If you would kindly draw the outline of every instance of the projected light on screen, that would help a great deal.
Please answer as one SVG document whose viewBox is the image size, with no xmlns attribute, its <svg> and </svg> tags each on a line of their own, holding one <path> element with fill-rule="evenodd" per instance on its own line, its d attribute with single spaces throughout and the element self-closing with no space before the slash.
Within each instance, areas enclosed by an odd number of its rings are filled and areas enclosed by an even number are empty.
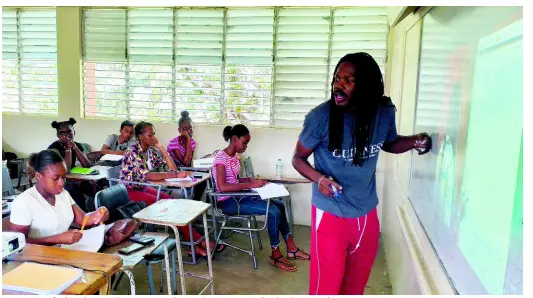
<svg viewBox="0 0 533 298">
<path fill-rule="evenodd" d="M 409 199 L 449 278 L 459 294 L 522 294 L 522 201 L 521 182 L 522 94 L 522 9 L 517 7 L 435 7 L 424 17 L 421 50 L 415 125 L 414 132 L 424 131 L 435 137 L 433 153 L 412 159 L 409 187 Z"/>
</svg>

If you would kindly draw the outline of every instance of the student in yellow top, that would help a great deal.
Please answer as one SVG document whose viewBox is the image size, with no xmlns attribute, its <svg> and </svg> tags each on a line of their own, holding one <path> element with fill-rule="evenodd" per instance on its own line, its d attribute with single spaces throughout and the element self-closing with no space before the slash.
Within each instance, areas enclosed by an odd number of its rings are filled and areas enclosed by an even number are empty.
<svg viewBox="0 0 533 298">
<path fill-rule="evenodd" d="M 10 231 L 24 233 L 27 243 L 46 245 L 71 244 L 78 242 L 83 235 L 76 229 L 69 229 L 72 223 L 82 226 L 84 217 L 89 216 L 85 227 L 91 227 L 106 221 L 109 217 L 109 212 L 104 206 L 95 211 L 87 214 L 75 203 L 70 195 L 64 188 L 65 181 L 64 177 L 67 173 L 67 167 L 62 157 L 54 150 L 45 150 L 31 155 L 29 163 L 37 179 L 36 185 L 19 195 L 12 203 L 10 222 Z"/>
</svg>

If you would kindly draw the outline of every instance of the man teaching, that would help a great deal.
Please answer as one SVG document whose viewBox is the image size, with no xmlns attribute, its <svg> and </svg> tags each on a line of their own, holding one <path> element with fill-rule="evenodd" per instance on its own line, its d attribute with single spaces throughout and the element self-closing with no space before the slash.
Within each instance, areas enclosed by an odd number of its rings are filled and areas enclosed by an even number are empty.
<svg viewBox="0 0 533 298">
<path fill-rule="evenodd" d="M 378 248 L 380 227 L 376 209 L 378 203 L 375 174 L 379 151 L 400 154 L 415 148 L 419 154 L 426 154 L 431 148 L 431 139 L 426 133 L 410 136 L 401 136 L 397 134 L 395 119 L 396 110 L 390 98 L 384 96 L 384 84 L 380 68 L 373 58 L 365 52 L 345 55 L 336 66 L 332 86 L 331 98 L 308 113 L 293 156 L 293 166 L 300 174 L 313 181 L 312 206 L 311 266 L 309 294 L 316 295 L 363 294 Z M 307 159 L 314 153 L 315 167 L 311 166 Z"/>
</svg>

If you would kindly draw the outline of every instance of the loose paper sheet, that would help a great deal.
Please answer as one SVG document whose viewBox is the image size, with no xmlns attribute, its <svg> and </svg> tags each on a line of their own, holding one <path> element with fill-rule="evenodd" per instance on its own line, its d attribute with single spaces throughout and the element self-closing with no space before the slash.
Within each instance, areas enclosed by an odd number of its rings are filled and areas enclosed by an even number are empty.
<svg viewBox="0 0 533 298">
<path fill-rule="evenodd" d="M 79 242 L 69 245 L 63 245 L 60 247 L 67 249 L 92 252 L 97 252 L 102 246 L 104 241 L 104 237 L 107 225 L 99 225 L 91 229 L 86 230 L 82 231 L 83 235 Z"/>
<path fill-rule="evenodd" d="M 284 186 L 280 184 L 273 183 L 269 183 L 264 186 L 260 188 L 254 188 L 253 190 L 257 192 L 263 200 L 264 199 L 277 198 L 289 196 L 290 195 L 285 186 Z"/>
</svg>

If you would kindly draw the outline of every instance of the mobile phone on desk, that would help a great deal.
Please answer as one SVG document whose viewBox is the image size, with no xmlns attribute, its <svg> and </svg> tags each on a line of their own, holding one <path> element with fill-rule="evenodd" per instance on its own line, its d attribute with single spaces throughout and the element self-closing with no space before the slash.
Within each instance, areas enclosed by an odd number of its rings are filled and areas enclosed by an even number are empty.
<svg viewBox="0 0 533 298">
<path fill-rule="evenodd" d="M 154 238 L 141 236 L 142 235 L 135 235 L 129 238 L 132 242 L 134 242 L 143 245 L 147 245 L 152 243 L 156 240 Z"/>
<path fill-rule="evenodd" d="M 203 174 L 201 173 L 194 173 L 193 178 L 197 179 L 201 179 L 203 178 Z"/>
<path fill-rule="evenodd" d="M 135 243 L 123 248 L 122 248 L 118 250 L 119 253 L 124 255 L 128 255 L 134 252 L 144 248 L 144 245 L 136 243 Z"/>
</svg>

